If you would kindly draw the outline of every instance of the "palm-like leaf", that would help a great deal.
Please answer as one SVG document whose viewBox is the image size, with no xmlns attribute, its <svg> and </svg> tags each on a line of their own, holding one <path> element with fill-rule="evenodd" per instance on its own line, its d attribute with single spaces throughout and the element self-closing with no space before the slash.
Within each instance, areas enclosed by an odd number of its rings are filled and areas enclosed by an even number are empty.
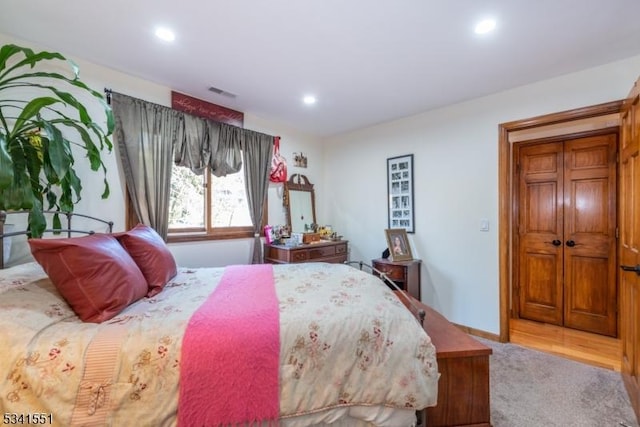
<svg viewBox="0 0 640 427">
<path fill-rule="evenodd" d="M 110 137 L 114 127 L 113 115 L 102 94 L 90 88 L 80 80 L 77 65 L 57 52 L 35 52 L 30 49 L 10 44 L 0 47 L 0 209 L 30 209 L 29 224 L 32 237 L 39 237 L 47 226 L 42 211 L 46 200 L 49 209 L 72 211 L 75 204 L 80 200 L 82 188 L 81 181 L 74 168 L 75 160 L 72 151 L 73 144 L 86 150 L 91 171 L 102 169 L 105 176 L 102 198 L 109 197 L 109 188 L 106 176 L 106 168 L 100 155 L 103 150 L 112 151 Z M 97 124 L 90 115 L 88 109 L 78 98 L 78 94 L 88 94 L 105 110 L 104 126 Z M 55 72 L 42 71 L 52 61 L 66 61 L 70 68 L 71 77 Z M 21 92 L 38 95 L 12 100 L 6 95 L 11 94 L 14 99 Z"/>
</svg>

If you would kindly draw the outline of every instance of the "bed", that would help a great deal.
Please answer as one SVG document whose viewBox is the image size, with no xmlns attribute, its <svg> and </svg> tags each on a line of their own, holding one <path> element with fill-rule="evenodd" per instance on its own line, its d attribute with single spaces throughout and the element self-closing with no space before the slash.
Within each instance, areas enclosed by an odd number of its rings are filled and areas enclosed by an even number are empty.
<svg viewBox="0 0 640 427">
<path fill-rule="evenodd" d="M 275 424 L 293 427 L 315 425 L 350 426 L 415 426 L 417 411 L 436 404 L 438 375 L 434 345 L 415 317 L 381 279 L 348 265 L 317 263 L 280 265 L 232 266 L 221 268 L 176 268 L 176 273 L 160 289 L 126 304 L 107 319 L 81 320 L 88 315 L 65 295 L 51 266 L 39 259 L 0 270 L 0 342 L 3 346 L 0 359 L 0 408 L 6 414 L 56 425 L 138 425 L 142 426 Z M 272 400 L 266 390 L 270 378 L 261 380 L 269 353 L 276 359 L 275 389 L 276 415 L 260 418 L 260 408 L 246 420 L 210 418 L 197 411 L 233 412 L 224 405 L 249 406 Z M 269 301 L 262 288 L 253 288 L 252 278 L 270 274 L 277 318 L 276 339 L 254 349 L 253 342 L 269 336 L 262 301 Z M 211 315 L 221 315 L 205 328 L 205 339 L 195 343 L 194 319 L 209 319 Z M 215 335 L 223 335 L 220 321 L 239 330 L 232 329 L 232 346 Z M 87 239 L 112 239 L 109 233 L 99 233 L 65 240 L 77 242 Z M 207 315 L 202 314 L 207 303 L 214 303 Z M 183 388 L 190 384 L 195 391 L 189 395 Z M 199 402 L 194 418 L 179 415 L 193 412 Z M 240 301 L 242 313 L 231 310 Z M 91 256 L 100 265 L 100 257 Z M 251 317 L 257 308 L 259 317 Z"/>
</svg>

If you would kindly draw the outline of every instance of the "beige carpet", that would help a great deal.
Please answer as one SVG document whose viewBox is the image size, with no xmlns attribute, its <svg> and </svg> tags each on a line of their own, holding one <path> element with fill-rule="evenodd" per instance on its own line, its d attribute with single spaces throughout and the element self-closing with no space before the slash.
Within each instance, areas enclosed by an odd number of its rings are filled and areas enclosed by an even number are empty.
<svg viewBox="0 0 640 427">
<path fill-rule="evenodd" d="M 584 364 L 512 344 L 504 344 L 482 339 L 478 339 L 493 349 L 490 368 L 491 392 L 491 419 L 494 427 L 546 427 L 561 426 L 592 427 L 638 426 L 620 375 L 620 373 Z"/>
</svg>

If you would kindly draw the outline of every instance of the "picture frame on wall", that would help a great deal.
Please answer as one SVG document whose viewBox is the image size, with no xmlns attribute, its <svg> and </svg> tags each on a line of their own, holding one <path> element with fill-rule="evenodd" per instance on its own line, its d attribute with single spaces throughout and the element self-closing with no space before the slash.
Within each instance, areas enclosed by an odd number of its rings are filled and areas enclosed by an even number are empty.
<svg viewBox="0 0 640 427">
<path fill-rule="evenodd" d="M 412 251 L 411 249 L 406 230 L 402 228 L 397 228 L 395 229 L 386 229 L 385 231 L 387 243 L 388 245 L 389 255 L 392 261 L 408 261 L 413 259 Z"/>
<path fill-rule="evenodd" d="M 403 228 L 407 233 L 415 233 L 414 200 L 413 169 L 413 154 L 387 158 L 388 209 L 388 228 L 391 229 Z"/>
</svg>

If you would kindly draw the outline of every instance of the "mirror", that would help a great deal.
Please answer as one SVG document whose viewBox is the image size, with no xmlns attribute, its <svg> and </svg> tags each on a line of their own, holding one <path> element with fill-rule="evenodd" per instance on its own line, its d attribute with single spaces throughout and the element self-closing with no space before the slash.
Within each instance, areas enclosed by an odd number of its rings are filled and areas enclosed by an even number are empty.
<svg viewBox="0 0 640 427">
<path fill-rule="evenodd" d="M 293 174 L 284 185 L 284 204 L 287 208 L 287 216 L 288 225 L 291 231 L 301 233 L 313 231 L 313 227 L 317 224 L 315 210 L 315 198 L 313 184 L 310 183 L 305 175 L 297 174 Z"/>
</svg>

